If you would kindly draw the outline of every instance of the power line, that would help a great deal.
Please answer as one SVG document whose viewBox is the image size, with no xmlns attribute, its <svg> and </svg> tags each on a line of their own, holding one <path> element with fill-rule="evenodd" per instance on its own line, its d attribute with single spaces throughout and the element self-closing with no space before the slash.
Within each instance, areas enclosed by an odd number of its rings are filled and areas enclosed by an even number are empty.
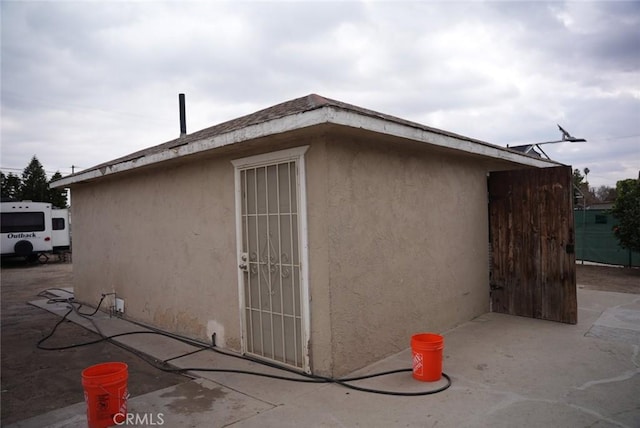
<svg viewBox="0 0 640 428">
<path fill-rule="evenodd" d="M 120 111 L 103 109 L 84 105 L 67 103 L 63 104 L 56 101 L 51 101 L 43 98 L 23 97 L 25 95 L 10 91 L 3 91 L 3 97 L 9 96 L 10 97 L 17 98 L 28 101 L 34 104 L 38 104 L 42 106 L 56 107 L 58 109 L 70 109 L 83 110 L 113 115 L 127 116 L 137 120 L 142 120 L 159 124 L 165 124 L 166 121 L 158 119 L 158 117 L 152 117 L 135 113 Z"/>
<path fill-rule="evenodd" d="M 11 172 L 15 171 L 19 172 L 23 172 L 25 168 L 2 167 L 1 168 L 0 166 L 0 170 L 5 171 L 11 171 Z M 78 170 L 83 169 L 77 166 L 72 166 L 68 168 L 65 168 L 65 170 L 70 170 L 73 172 L 74 169 Z M 45 173 L 50 174 L 54 174 L 58 172 L 62 173 L 62 171 L 60 170 L 54 171 L 48 170 L 44 170 Z"/>
<path fill-rule="evenodd" d="M 605 141 L 621 139 L 632 138 L 636 137 L 640 137 L 640 134 L 635 134 L 633 135 L 620 136 L 614 137 L 604 138 L 603 140 Z"/>
</svg>

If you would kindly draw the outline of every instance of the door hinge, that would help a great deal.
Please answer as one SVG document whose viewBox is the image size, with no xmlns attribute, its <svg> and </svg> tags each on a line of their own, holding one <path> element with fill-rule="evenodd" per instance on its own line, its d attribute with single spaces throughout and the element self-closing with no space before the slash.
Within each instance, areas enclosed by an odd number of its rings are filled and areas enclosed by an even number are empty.
<svg viewBox="0 0 640 428">
<path fill-rule="evenodd" d="M 490 283 L 490 290 L 492 291 L 497 290 L 504 289 L 504 287 L 496 284 L 497 283 Z"/>
</svg>

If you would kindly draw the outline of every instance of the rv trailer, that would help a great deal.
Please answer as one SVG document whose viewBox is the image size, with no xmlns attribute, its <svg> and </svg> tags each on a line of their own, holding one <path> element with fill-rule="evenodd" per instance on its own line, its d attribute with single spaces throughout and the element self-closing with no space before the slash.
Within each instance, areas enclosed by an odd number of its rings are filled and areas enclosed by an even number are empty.
<svg viewBox="0 0 640 428">
<path fill-rule="evenodd" d="M 1 257 L 23 257 L 30 260 L 36 260 L 42 255 L 66 252 L 70 251 L 70 236 L 69 209 L 54 209 L 50 203 L 43 202 L 22 201 L 18 202 L 2 202 L 0 223 L 1 231 Z"/>
</svg>

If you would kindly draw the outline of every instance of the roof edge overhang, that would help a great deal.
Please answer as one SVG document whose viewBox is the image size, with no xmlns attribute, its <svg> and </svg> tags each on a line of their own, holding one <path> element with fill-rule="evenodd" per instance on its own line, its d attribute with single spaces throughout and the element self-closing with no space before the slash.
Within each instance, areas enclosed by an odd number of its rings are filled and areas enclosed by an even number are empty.
<svg viewBox="0 0 640 428">
<path fill-rule="evenodd" d="M 51 183 L 52 188 L 67 187 L 74 184 L 86 182 L 148 166 L 252 140 L 323 124 L 331 124 L 360 129 L 401 138 L 498 160 L 511 162 L 525 166 L 543 168 L 562 164 L 554 161 L 535 158 L 519 152 L 470 138 L 456 135 L 404 121 L 398 122 L 331 105 L 326 105 L 319 108 L 277 118 L 224 133 L 194 141 L 178 146 L 125 161 L 116 161 L 82 171 Z"/>
</svg>

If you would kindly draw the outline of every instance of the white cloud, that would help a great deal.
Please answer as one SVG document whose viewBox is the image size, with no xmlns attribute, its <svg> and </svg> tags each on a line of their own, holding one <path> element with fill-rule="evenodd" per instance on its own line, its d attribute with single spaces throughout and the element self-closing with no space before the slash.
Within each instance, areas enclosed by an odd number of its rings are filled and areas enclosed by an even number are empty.
<svg viewBox="0 0 640 428">
<path fill-rule="evenodd" d="M 636 52 L 640 42 L 640 5 L 636 2 L 344 2 L 228 2 L 2 2 L 2 167 L 24 167 L 35 153 L 48 170 L 70 171 L 71 164 L 88 167 L 178 136 L 177 93 L 186 92 L 189 133 L 311 92 L 499 144 L 522 144 L 558 139 L 557 123 L 590 142 L 578 148 L 563 144 L 544 146 L 547 153 L 561 161 L 592 170 L 594 184 L 614 184 L 640 167 L 640 58 Z"/>
</svg>

